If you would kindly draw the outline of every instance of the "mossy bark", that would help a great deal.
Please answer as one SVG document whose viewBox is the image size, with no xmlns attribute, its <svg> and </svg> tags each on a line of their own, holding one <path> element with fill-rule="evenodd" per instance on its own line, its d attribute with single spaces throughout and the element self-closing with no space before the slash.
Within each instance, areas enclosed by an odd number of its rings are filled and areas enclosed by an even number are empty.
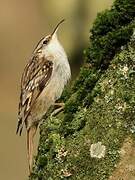
<svg viewBox="0 0 135 180">
<path fill-rule="evenodd" d="M 116 0 L 111 10 L 109 10 L 99 14 L 95 22 L 91 31 L 90 44 L 89 48 L 85 52 L 85 61 L 84 65 L 81 69 L 79 76 L 70 90 L 69 89 L 64 92 L 61 100 L 65 101 L 65 111 L 54 117 L 49 117 L 45 119 L 40 127 L 40 140 L 38 149 L 38 153 L 35 160 L 35 165 L 30 179 L 35 180 L 58 180 L 62 179 L 81 180 L 105 180 L 111 178 L 113 179 L 113 173 L 122 158 L 121 155 L 121 148 L 127 137 L 134 140 L 135 126 L 135 46 L 133 32 L 135 25 L 134 21 L 135 13 L 135 0 Z M 134 173 L 131 177 L 135 178 Z M 129 156 L 131 158 L 132 154 L 131 152 Z M 133 147 L 131 145 L 129 149 Z M 118 177 L 117 179 L 124 177 Z"/>
</svg>

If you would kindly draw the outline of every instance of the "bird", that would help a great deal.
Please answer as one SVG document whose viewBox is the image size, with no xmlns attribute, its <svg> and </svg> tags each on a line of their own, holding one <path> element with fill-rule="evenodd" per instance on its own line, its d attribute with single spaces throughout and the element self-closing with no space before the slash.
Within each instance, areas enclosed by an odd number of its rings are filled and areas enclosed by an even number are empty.
<svg viewBox="0 0 135 180">
<path fill-rule="evenodd" d="M 19 105 L 18 112 L 18 120 L 16 134 L 19 134 L 21 136 L 24 125 L 27 133 L 27 146 L 28 160 L 29 172 L 31 175 L 33 164 L 33 160 L 34 142 L 33 140 L 37 130 L 39 123 L 42 121 L 43 117 L 51 106 L 55 106 L 60 107 L 51 114 L 54 115 L 60 111 L 64 108 L 64 103 L 59 103 L 56 101 L 60 98 L 65 86 L 68 82 L 71 77 L 71 71 L 67 55 L 63 47 L 59 41 L 57 33 L 59 26 L 66 20 L 62 19 L 57 25 L 54 29 L 52 33 L 48 35 L 43 37 L 37 44 L 34 50 L 33 50 L 32 54 L 25 67 L 21 79 L 21 89 Z"/>
</svg>

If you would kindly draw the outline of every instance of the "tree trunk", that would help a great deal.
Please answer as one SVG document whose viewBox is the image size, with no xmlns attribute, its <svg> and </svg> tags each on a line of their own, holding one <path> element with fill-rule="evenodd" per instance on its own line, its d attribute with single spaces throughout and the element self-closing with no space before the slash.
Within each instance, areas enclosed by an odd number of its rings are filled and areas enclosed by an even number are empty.
<svg viewBox="0 0 135 180">
<path fill-rule="evenodd" d="M 55 117 L 45 119 L 40 127 L 40 139 L 37 156 L 35 161 L 35 165 L 30 179 L 35 180 L 58 180 L 62 179 L 81 180 L 117 180 L 121 179 L 126 180 L 130 180 L 135 179 L 135 157 L 134 152 L 135 148 L 134 144 L 135 124 L 135 42 L 135 37 L 133 33 L 135 26 L 134 18 L 135 16 L 135 0 L 116 0 L 112 8 L 101 13 L 97 17 L 91 30 L 90 45 L 84 54 L 85 58 L 84 66 L 81 68 L 79 76 L 72 87 L 64 92 L 61 100 L 65 101 L 65 111 L 59 114 Z"/>
</svg>

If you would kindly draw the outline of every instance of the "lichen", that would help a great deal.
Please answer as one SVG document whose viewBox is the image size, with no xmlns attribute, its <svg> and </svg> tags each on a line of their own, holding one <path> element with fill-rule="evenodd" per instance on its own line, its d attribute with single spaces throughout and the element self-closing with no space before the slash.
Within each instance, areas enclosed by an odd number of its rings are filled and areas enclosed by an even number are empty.
<svg viewBox="0 0 135 180">
<path fill-rule="evenodd" d="M 104 145 L 103 146 L 101 142 L 97 142 L 97 143 L 91 145 L 90 149 L 90 153 L 91 157 L 95 158 L 99 158 L 99 159 L 104 157 L 105 155 L 106 147 Z"/>
</svg>

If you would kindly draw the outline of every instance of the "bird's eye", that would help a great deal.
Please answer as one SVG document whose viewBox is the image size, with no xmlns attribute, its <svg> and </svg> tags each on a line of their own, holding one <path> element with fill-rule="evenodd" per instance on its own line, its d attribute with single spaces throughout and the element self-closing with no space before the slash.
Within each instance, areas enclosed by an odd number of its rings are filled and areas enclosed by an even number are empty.
<svg viewBox="0 0 135 180">
<path fill-rule="evenodd" d="M 48 40 L 44 40 L 43 43 L 43 44 L 47 44 L 48 42 Z"/>
</svg>

